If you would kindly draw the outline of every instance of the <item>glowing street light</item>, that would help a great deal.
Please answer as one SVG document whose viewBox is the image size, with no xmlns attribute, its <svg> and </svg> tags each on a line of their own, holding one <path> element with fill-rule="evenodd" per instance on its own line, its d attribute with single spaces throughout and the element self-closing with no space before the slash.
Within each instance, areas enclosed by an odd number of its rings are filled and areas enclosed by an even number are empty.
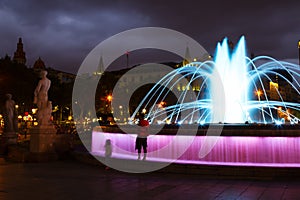
<svg viewBox="0 0 300 200">
<path fill-rule="evenodd" d="M 68 120 L 71 121 L 72 120 L 72 116 L 70 116 L 72 115 L 68 116 Z"/>
<path fill-rule="evenodd" d="M 36 114 L 37 110 L 37 108 L 32 108 L 32 114 Z"/>
<path fill-rule="evenodd" d="M 258 99 L 260 102 L 260 96 L 262 95 L 262 91 L 261 90 L 257 90 L 256 93 L 257 97 L 258 95 Z"/>
<path fill-rule="evenodd" d="M 166 102 L 163 101 L 159 103 L 158 107 L 161 108 L 162 108 L 166 106 Z"/>
<path fill-rule="evenodd" d="M 106 99 L 108 100 L 106 101 L 112 101 L 112 95 L 108 95 Z"/>
</svg>

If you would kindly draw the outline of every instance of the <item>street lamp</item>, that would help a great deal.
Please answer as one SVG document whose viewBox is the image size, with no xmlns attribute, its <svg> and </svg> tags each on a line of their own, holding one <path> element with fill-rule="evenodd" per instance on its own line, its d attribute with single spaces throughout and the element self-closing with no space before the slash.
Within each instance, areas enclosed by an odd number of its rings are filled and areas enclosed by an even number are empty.
<svg viewBox="0 0 300 200">
<path fill-rule="evenodd" d="M 35 114 L 36 114 L 38 109 L 36 108 L 32 108 L 32 113 L 33 117 L 32 115 L 33 121 L 33 126 L 37 125 L 35 118 Z"/>
<path fill-rule="evenodd" d="M 262 95 L 262 91 L 261 90 L 257 90 L 256 93 L 257 97 L 258 95 L 258 99 L 260 102 L 260 96 Z"/>
<path fill-rule="evenodd" d="M 260 104 L 260 96 L 262 95 L 262 91 L 261 90 L 257 90 L 256 93 L 256 95 L 258 96 L 258 100 Z M 262 111 L 260 109 L 259 111 L 259 123 L 261 120 L 261 115 Z"/>
<path fill-rule="evenodd" d="M 106 100 L 107 100 L 106 109 L 106 113 L 108 114 L 112 112 L 111 107 L 110 101 L 111 102 L 113 97 L 111 96 L 113 95 L 107 95 Z"/>
</svg>

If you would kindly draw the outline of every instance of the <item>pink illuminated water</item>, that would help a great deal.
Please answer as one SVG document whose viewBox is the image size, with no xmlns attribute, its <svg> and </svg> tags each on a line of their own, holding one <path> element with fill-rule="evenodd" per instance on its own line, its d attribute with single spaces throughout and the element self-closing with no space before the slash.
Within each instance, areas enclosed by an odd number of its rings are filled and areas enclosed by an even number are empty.
<svg viewBox="0 0 300 200">
<path fill-rule="evenodd" d="M 217 165 L 259 166 L 300 167 L 300 137 L 293 137 L 279 136 L 275 137 L 245 136 L 221 136 L 211 152 L 205 157 L 201 159 L 199 157 L 199 150 L 206 136 L 179 136 L 181 143 L 172 144 L 172 140 L 177 136 L 171 135 L 152 135 L 148 137 L 148 160 L 153 161 L 183 163 Z M 104 155 L 104 145 L 106 139 L 111 139 L 113 146 L 113 153 L 112 157 L 130 159 L 136 159 L 137 153 L 134 148 L 136 135 L 128 134 L 108 133 L 98 132 L 94 131 L 92 141 L 92 154 L 97 155 Z M 193 141 L 186 151 L 181 155 L 179 159 L 174 160 L 175 156 L 192 137 L 194 137 Z M 168 147 L 166 151 L 160 151 L 160 149 Z"/>
</svg>

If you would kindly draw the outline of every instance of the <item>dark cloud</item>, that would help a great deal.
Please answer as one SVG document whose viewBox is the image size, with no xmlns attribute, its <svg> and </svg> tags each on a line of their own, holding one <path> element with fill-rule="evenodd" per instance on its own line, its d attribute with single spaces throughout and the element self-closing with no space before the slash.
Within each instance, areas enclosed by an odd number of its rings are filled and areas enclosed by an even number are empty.
<svg viewBox="0 0 300 200">
<path fill-rule="evenodd" d="M 87 1 L 82 0 L 68 1 L 60 1 L 56 0 L 48 1 L 29 0 L 23 1 L 3 0 L 0 4 L 0 24 L 1 28 L 0 35 L 0 56 L 4 56 L 7 52 L 11 56 L 15 50 L 18 37 L 23 38 L 29 66 L 41 55 L 47 65 L 64 71 L 75 72 L 89 51 L 100 42 L 109 37 L 122 31 L 133 28 L 147 26 L 156 26 L 174 29 L 190 36 L 195 39 L 213 54 L 217 42 L 226 37 L 236 43 L 241 35 L 245 35 L 249 51 L 258 55 L 265 54 L 270 55 L 278 59 L 294 59 L 298 57 L 297 42 L 300 38 L 300 14 L 298 10 L 300 6 L 300 1 L 212 1 L 201 1 L 191 0 L 179 1 L 169 0 L 159 1 L 155 0 L 151 1 L 101 1 L 97 0 Z"/>
</svg>

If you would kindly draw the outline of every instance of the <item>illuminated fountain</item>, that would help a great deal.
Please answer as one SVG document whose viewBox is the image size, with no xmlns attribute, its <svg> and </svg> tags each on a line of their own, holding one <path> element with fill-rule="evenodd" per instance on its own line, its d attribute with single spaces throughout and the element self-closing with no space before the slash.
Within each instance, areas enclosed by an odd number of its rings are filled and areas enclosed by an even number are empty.
<svg viewBox="0 0 300 200">
<path fill-rule="evenodd" d="M 147 107 L 148 113 L 148 119 L 152 122 L 157 122 L 156 118 L 160 118 L 159 122 L 187 123 L 217 123 L 221 122 L 230 123 L 243 123 L 247 122 L 272 123 L 279 123 L 286 119 L 292 123 L 298 123 L 299 119 L 291 111 L 297 112 L 300 108 L 300 104 L 291 102 L 291 100 L 285 97 L 290 96 L 299 97 L 299 66 L 294 64 L 278 61 L 270 57 L 262 56 L 251 59 L 246 56 L 245 40 L 242 36 L 235 50 L 232 53 L 225 38 L 221 44 L 218 44 L 216 52 L 215 61 L 198 62 L 194 62 L 175 70 L 164 77 L 156 84 L 145 98 L 141 102 L 133 114 L 132 119 L 134 119 L 136 114 L 143 109 Z M 188 84 L 182 92 L 181 96 L 175 104 L 164 107 L 164 109 L 158 109 L 156 105 L 164 101 L 170 91 L 176 90 L 181 80 L 178 76 L 184 77 L 189 80 Z M 186 98 L 186 92 L 193 87 L 194 82 L 198 83 L 197 101 L 190 102 Z M 213 107 L 214 102 L 220 103 L 220 98 L 225 115 L 219 114 L 218 106 Z M 190 115 L 180 120 L 180 113 L 189 110 Z M 194 115 L 195 111 L 199 113 L 199 117 Z M 159 116 L 167 114 L 163 119 Z M 220 95 L 224 91 L 224 96 Z"/>
<path fill-rule="evenodd" d="M 300 139 L 298 131 L 300 104 L 297 102 L 299 98 L 299 66 L 291 63 L 276 60 L 270 57 L 262 56 L 251 59 L 246 56 L 245 40 L 243 36 L 233 51 L 229 48 L 227 39 L 218 44 L 214 61 L 209 60 L 204 62 L 193 62 L 174 70 L 166 75 L 156 84 L 142 100 L 131 117 L 133 121 L 141 110 L 146 110 L 147 117 L 154 127 L 158 124 L 175 124 L 169 129 L 162 130 L 160 134 L 153 134 L 148 137 L 148 160 L 155 161 L 215 165 L 295 167 L 300 167 Z M 116 130 L 103 128 L 93 130 L 92 153 L 100 156 L 104 154 L 104 143 L 109 138 L 114 146 L 113 156 L 119 158 L 136 159 L 136 153 L 134 148 L 135 134 L 129 131 Z M 214 140 L 214 147 L 202 155 L 201 148 L 208 142 L 206 138 L 217 138 L 208 134 L 209 126 L 219 126 L 226 123 L 221 136 Z M 174 104 L 161 105 L 161 102 L 165 102 L 168 95 L 176 90 L 181 92 Z M 187 129 L 176 136 L 173 132 L 181 129 L 180 124 L 189 124 Z M 196 101 L 189 101 L 187 93 L 192 90 L 196 95 Z M 189 127 L 196 126 L 196 134 L 191 134 Z M 182 79 L 188 80 L 186 85 L 182 86 Z M 132 131 L 137 127 L 133 123 L 126 128 L 133 126 Z M 283 125 L 284 121 L 289 124 Z"/>
</svg>

